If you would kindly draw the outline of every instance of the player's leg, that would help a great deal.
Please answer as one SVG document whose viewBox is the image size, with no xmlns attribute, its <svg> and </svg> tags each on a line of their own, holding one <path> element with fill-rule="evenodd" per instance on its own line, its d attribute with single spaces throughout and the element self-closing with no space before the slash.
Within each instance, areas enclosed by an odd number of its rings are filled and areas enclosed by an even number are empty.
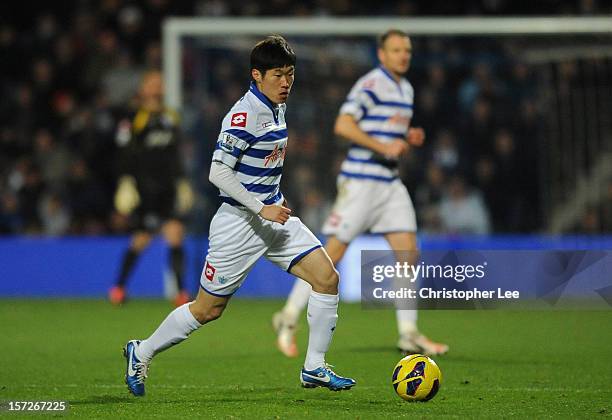
<svg viewBox="0 0 612 420">
<path fill-rule="evenodd" d="M 417 309 L 400 309 L 399 307 L 396 311 L 397 324 L 399 336 L 398 347 L 403 353 L 424 353 L 430 355 L 445 354 L 448 350 L 448 345 L 441 343 L 436 343 L 420 333 L 417 327 Z M 385 238 L 396 255 L 396 259 L 402 263 L 415 264 L 418 249 L 416 235 L 414 232 L 394 232 L 385 234 Z"/>
<path fill-rule="evenodd" d="M 307 306 L 310 295 L 312 289 L 309 283 L 297 277 L 287 300 L 282 310 L 274 314 L 272 323 L 277 335 L 277 346 L 280 351 L 288 357 L 298 357 L 298 351 L 295 336 L 298 320 L 302 312 Z M 346 251 L 348 244 L 343 243 L 334 236 L 330 236 L 326 244 L 325 248 L 334 266 L 340 261 Z"/>
<path fill-rule="evenodd" d="M 122 260 L 119 274 L 114 286 L 109 290 L 109 298 L 110 302 L 117 305 L 123 303 L 126 297 L 125 288 L 129 277 L 139 257 L 146 247 L 150 244 L 152 237 L 150 233 L 146 231 L 137 231 L 132 235 L 129 247 L 124 253 Z"/>
<path fill-rule="evenodd" d="M 368 230 L 372 220 L 371 216 L 373 212 L 371 206 L 376 205 L 372 198 L 376 196 L 375 184 L 371 185 L 350 179 L 340 178 L 338 184 L 338 192 L 333 210 L 321 230 L 328 238 L 325 248 L 334 266 L 340 261 L 353 238 L 363 232 Z M 277 335 L 276 343 L 279 350 L 288 357 L 297 357 L 298 351 L 295 338 L 296 328 L 300 314 L 307 305 L 310 294 L 310 285 L 297 278 L 284 308 L 273 315 L 273 326 Z"/>
<path fill-rule="evenodd" d="M 190 334 L 204 324 L 218 318 L 223 312 L 231 296 L 240 286 L 255 262 L 266 251 L 266 246 L 261 237 L 255 234 L 250 222 L 254 217 L 243 211 L 223 203 L 211 222 L 208 253 L 200 281 L 201 288 L 194 302 L 187 303 L 172 311 L 149 338 L 140 342 L 134 339 L 127 343 L 125 354 L 128 361 L 127 365 L 126 380 L 129 390 L 135 395 L 143 395 L 147 367 L 154 355 L 185 340 Z"/>
<path fill-rule="evenodd" d="M 144 396 L 144 381 L 147 375 L 148 366 L 155 355 L 187 339 L 189 335 L 203 325 L 220 317 L 224 310 L 231 296 L 214 296 L 201 289 L 195 301 L 184 304 L 172 311 L 162 322 L 152 335 L 143 341 L 133 340 L 129 341 L 124 350 L 124 354 L 127 360 L 126 382 L 130 391 L 137 396 Z"/>
<path fill-rule="evenodd" d="M 322 386 L 334 390 L 349 389 L 356 384 L 353 379 L 341 377 L 333 372 L 326 363 L 325 356 L 329 348 L 333 333 L 336 327 L 338 302 L 338 274 L 329 257 L 322 247 L 309 253 L 289 269 L 291 273 L 308 282 L 312 288 L 309 298 L 307 311 L 310 330 L 308 346 L 305 363 L 301 373 L 301 380 L 304 387 L 315 387 Z"/>
<path fill-rule="evenodd" d="M 184 269 L 185 265 L 184 240 L 184 225 L 177 219 L 170 219 L 163 224 L 161 231 L 163 236 L 169 247 L 169 259 L 168 264 L 175 280 L 178 292 L 175 298 L 175 304 L 177 307 L 189 302 L 190 298 L 188 293 L 185 289 L 184 284 Z"/>
</svg>

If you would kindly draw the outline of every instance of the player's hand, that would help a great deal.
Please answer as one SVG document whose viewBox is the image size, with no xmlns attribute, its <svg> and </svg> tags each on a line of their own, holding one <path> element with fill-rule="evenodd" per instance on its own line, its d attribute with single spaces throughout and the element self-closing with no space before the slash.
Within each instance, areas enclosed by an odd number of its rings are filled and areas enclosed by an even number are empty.
<svg viewBox="0 0 612 420">
<path fill-rule="evenodd" d="M 425 138 L 425 133 L 423 129 L 419 127 L 414 127 L 416 128 L 410 128 L 408 131 L 407 140 L 410 145 L 418 147 L 422 146 L 424 142 Z"/>
<path fill-rule="evenodd" d="M 177 182 L 176 188 L 177 200 L 177 209 L 180 214 L 184 214 L 188 212 L 193 207 L 194 201 L 194 195 L 193 190 L 189 182 L 185 179 L 182 179 Z"/>
<path fill-rule="evenodd" d="M 119 181 L 117 189 L 114 196 L 114 201 L 115 207 L 120 214 L 125 215 L 129 215 L 140 203 L 140 197 L 136 185 L 136 181 L 133 176 L 122 176 Z"/>
<path fill-rule="evenodd" d="M 286 223 L 290 216 L 292 210 L 288 208 L 283 206 L 273 205 L 265 205 L 259 213 L 260 216 L 265 219 L 270 221 L 279 223 L 283 225 Z"/>
<path fill-rule="evenodd" d="M 382 153 L 386 158 L 391 159 L 396 159 L 400 157 L 404 153 L 408 150 L 408 145 L 405 141 L 401 140 L 395 140 L 390 143 L 384 144 L 383 153 Z"/>
</svg>

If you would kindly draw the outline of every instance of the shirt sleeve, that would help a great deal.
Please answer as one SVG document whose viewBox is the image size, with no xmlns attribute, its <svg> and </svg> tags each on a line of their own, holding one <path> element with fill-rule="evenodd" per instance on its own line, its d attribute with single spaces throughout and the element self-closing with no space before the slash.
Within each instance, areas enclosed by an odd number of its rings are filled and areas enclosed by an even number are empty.
<svg viewBox="0 0 612 420">
<path fill-rule="evenodd" d="M 210 170 L 209 179 L 215 186 L 246 207 L 255 214 L 258 214 L 264 206 L 264 204 L 249 192 L 246 189 L 238 180 L 233 170 L 224 164 L 213 161 Z"/>
<path fill-rule="evenodd" d="M 342 114 L 348 114 L 354 117 L 357 122 L 363 119 L 376 104 L 376 96 L 373 91 L 364 88 L 360 86 L 356 86 L 349 94 L 346 100 L 341 107 L 339 113 Z"/>
<path fill-rule="evenodd" d="M 237 129 L 227 129 L 220 133 L 213 156 L 212 161 L 221 162 L 230 167 L 230 168 L 234 168 L 236 164 L 242 155 L 250 146 L 254 142 L 255 137 L 246 131 Z"/>
</svg>

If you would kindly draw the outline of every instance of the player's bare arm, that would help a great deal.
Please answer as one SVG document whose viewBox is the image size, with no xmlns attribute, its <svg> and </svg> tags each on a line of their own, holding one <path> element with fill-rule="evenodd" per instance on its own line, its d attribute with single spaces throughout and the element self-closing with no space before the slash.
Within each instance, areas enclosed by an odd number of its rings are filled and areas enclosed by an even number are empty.
<svg viewBox="0 0 612 420">
<path fill-rule="evenodd" d="M 397 158 L 408 150 L 408 144 L 402 140 L 396 140 L 392 142 L 384 144 L 376 140 L 363 131 L 358 125 L 353 116 L 346 114 L 340 114 L 336 120 L 334 128 L 334 133 L 339 136 L 348 140 L 360 146 L 368 148 L 388 158 Z"/>
</svg>

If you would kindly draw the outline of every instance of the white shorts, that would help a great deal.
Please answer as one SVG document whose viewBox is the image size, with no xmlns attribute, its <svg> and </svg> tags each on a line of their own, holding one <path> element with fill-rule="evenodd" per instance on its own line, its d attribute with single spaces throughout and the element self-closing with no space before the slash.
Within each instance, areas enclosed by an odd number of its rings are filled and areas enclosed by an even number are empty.
<svg viewBox="0 0 612 420">
<path fill-rule="evenodd" d="M 260 257 L 264 256 L 270 261 L 282 269 L 288 271 L 305 256 L 322 245 L 314 234 L 296 217 L 291 217 L 284 225 L 266 220 L 246 210 L 223 203 L 211 221 L 209 239 L 209 249 L 201 277 L 200 284 L 205 291 L 216 296 L 228 296 L 234 293 L 241 285 L 253 266 Z"/>
<path fill-rule="evenodd" d="M 409 194 L 406 188 L 399 179 L 388 183 L 372 180 L 367 180 L 338 177 L 338 195 L 331 213 L 323 227 L 322 233 L 329 236 L 334 236 L 342 242 L 349 243 L 357 236 L 365 232 L 382 234 L 396 232 L 416 232 L 417 226 L 414 208 Z"/>
</svg>

